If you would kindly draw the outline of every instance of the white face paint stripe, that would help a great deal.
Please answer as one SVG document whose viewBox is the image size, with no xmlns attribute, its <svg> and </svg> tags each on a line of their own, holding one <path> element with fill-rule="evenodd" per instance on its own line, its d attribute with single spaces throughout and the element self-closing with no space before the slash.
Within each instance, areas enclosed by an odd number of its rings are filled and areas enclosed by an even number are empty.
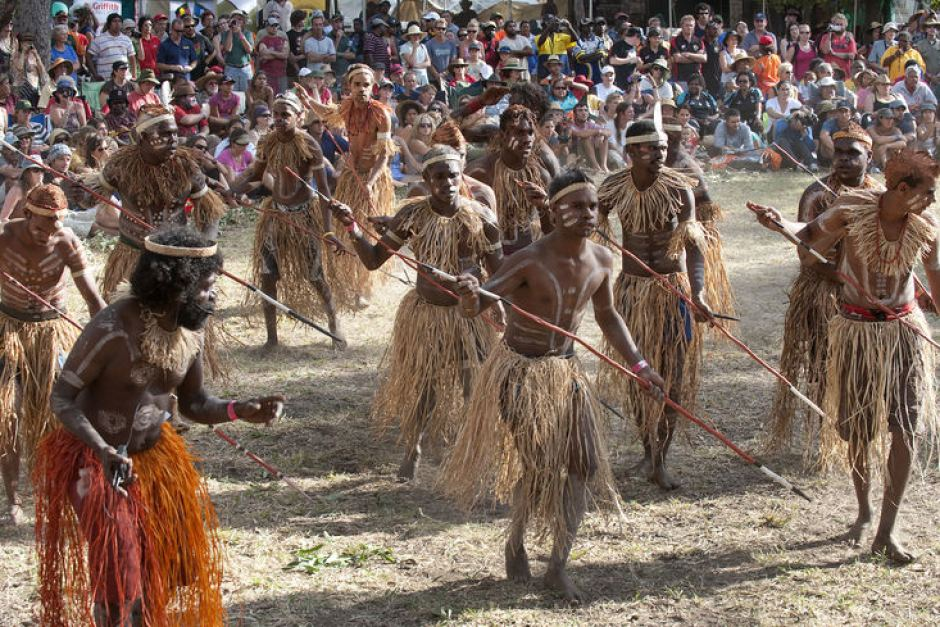
<svg viewBox="0 0 940 627">
<path fill-rule="evenodd" d="M 491 289 L 496 288 L 510 278 L 514 276 L 524 269 L 532 265 L 533 261 L 531 260 L 528 260 L 521 262 L 504 276 L 500 277 L 496 279 L 492 279 L 486 283 L 486 288 Z"/>
<path fill-rule="evenodd" d="M 116 338 L 121 338 L 128 339 L 127 333 L 121 330 L 118 331 L 113 331 L 101 337 L 89 352 L 76 370 L 76 374 L 80 375 L 85 372 L 93 359 L 103 348 L 107 343 Z"/>
</svg>

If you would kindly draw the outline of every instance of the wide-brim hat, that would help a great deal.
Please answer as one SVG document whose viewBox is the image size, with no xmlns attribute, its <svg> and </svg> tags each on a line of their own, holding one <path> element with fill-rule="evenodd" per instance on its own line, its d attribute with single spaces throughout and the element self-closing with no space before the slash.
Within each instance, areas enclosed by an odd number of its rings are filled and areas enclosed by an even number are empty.
<svg viewBox="0 0 940 627">
<path fill-rule="evenodd" d="M 669 65 L 667 61 L 663 58 L 656 58 L 651 64 L 652 67 L 659 67 L 665 71 L 669 71 Z"/>
<path fill-rule="evenodd" d="M 149 69 L 144 69 L 139 72 L 137 79 L 138 83 L 148 82 L 158 86 L 160 83 L 159 79 L 157 79 L 153 71 Z"/>
<path fill-rule="evenodd" d="M 449 63 L 448 67 L 468 67 L 468 63 L 464 59 L 457 57 Z"/>
<path fill-rule="evenodd" d="M 423 37 L 427 34 L 416 24 L 411 24 L 408 28 L 404 34 L 405 37 L 410 37 L 416 35 Z"/>
<path fill-rule="evenodd" d="M 524 66 L 520 60 L 516 59 L 511 59 L 501 67 L 499 71 L 501 72 L 512 71 L 527 71 L 528 68 Z"/>
<path fill-rule="evenodd" d="M 753 65 L 755 61 L 754 57 L 750 56 L 746 51 L 740 50 L 734 56 L 732 62 L 732 66 L 733 66 L 740 62 L 745 62 L 749 64 L 749 65 Z"/>
<path fill-rule="evenodd" d="M 221 83 L 222 75 L 212 71 L 208 71 L 201 77 L 196 81 L 196 87 L 200 90 L 204 90 L 206 85 L 210 81 L 214 80 Z"/>
<path fill-rule="evenodd" d="M 58 58 L 50 65 L 47 71 L 51 78 L 54 69 L 63 65 L 67 66 L 66 74 L 72 74 L 74 71 L 74 67 L 73 63 L 69 60 L 64 58 Z"/>
</svg>

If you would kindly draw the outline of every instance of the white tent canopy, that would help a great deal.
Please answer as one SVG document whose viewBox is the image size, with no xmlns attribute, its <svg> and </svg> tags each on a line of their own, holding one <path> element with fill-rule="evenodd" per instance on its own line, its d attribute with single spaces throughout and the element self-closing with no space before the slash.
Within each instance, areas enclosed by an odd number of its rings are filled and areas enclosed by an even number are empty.
<svg viewBox="0 0 940 627">
<path fill-rule="evenodd" d="M 471 8 L 483 17 L 497 11 L 506 17 L 510 17 L 510 6 L 512 17 L 516 19 L 529 19 L 539 16 L 543 2 L 539 0 L 474 0 Z M 437 11 L 448 10 L 454 13 L 460 12 L 459 0 L 390 0 L 392 4 L 392 12 L 403 22 L 415 19 L 427 11 Z M 348 19 L 361 14 L 364 10 L 365 4 L 364 0 L 338 0 L 339 11 Z"/>
</svg>

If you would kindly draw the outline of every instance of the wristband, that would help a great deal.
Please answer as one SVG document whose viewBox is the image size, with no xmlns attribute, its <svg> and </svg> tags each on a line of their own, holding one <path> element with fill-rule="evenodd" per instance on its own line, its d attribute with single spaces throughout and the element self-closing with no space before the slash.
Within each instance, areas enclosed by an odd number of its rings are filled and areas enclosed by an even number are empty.
<svg viewBox="0 0 940 627">
<path fill-rule="evenodd" d="M 355 222 L 345 227 L 347 232 L 351 234 L 355 237 L 359 237 L 362 233 L 358 226 Z"/>
<path fill-rule="evenodd" d="M 643 370 L 649 367 L 648 362 L 644 359 L 642 359 L 631 367 L 631 372 L 637 374 Z"/>
<path fill-rule="evenodd" d="M 236 413 L 234 408 L 236 401 L 233 400 L 228 403 L 227 408 L 227 415 L 230 421 L 234 422 L 238 420 L 238 417 Z"/>
<path fill-rule="evenodd" d="M 324 238 L 335 237 L 335 232 L 331 231 L 328 231 L 321 236 Z"/>
</svg>

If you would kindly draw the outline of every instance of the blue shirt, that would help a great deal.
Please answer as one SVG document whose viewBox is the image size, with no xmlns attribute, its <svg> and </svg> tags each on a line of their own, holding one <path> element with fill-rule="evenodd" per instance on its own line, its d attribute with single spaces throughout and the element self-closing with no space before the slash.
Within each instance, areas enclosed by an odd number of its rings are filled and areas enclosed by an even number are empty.
<svg viewBox="0 0 940 627">
<path fill-rule="evenodd" d="M 68 44 L 65 44 L 65 50 L 59 51 L 53 46 L 50 50 L 50 61 L 53 62 L 60 58 L 64 59 L 72 63 L 73 70 L 76 70 L 79 66 L 77 54 L 73 47 Z M 77 83 L 77 73 L 75 71 L 70 75 L 72 78 Z"/>
<path fill-rule="evenodd" d="M 157 64 L 188 66 L 194 63 L 197 59 L 197 55 L 192 41 L 185 37 L 181 38 L 179 45 L 175 44 L 169 36 L 159 46 L 157 54 Z M 186 72 L 185 77 L 188 79 L 190 75 Z"/>
<path fill-rule="evenodd" d="M 324 132 L 320 139 L 321 150 L 325 159 L 334 164 L 336 163 L 337 153 L 347 153 L 349 148 L 348 141 L 341 137 L 330 134 Z M 339 150 L 336 148 L 338 143 Z"/>
</svg>

